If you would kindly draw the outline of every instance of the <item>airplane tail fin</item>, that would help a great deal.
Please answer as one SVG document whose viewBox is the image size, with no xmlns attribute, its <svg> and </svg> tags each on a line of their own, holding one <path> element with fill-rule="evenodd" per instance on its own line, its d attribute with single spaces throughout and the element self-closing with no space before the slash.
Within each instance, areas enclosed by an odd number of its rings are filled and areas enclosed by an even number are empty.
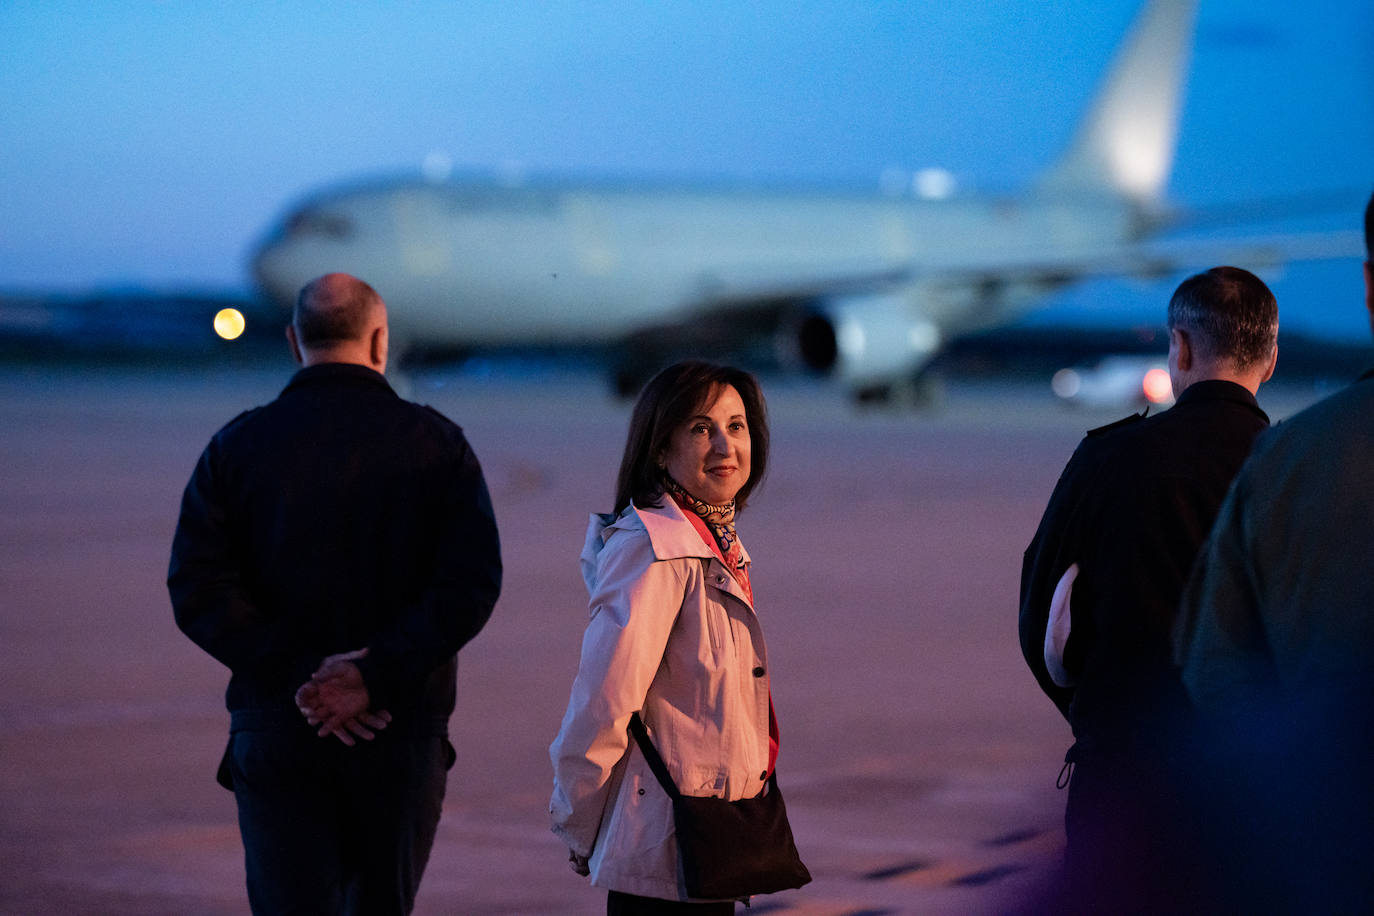
<svg viewBox="0 0 1374 916">
<path fill-rule="evenodd" d="M 1159 201 L 1171 170 L 1196 11 L 1196 0 L 1147 0 L 1120 48 L 1070 146 L 1037 183 L 1037 190 L 1052 195 L 1108 194 L 1127 197 L 1146 207 Z"/>
</svg>

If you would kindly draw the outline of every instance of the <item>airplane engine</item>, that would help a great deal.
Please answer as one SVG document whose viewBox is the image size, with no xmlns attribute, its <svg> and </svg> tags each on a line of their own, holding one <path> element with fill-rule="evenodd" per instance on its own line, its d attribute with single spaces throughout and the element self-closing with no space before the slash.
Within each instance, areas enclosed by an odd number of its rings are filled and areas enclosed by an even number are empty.
<svg viewBox="0 0 1374 916">
<path fill-rule="evenodd" d="M 830 299 L 815 311 L 803 317 L 792 330 L 789 348 L 806 369 L 832 376 L 860 397 L 879 396 L 897 386 L 906 386 L 935 353 L 941 342 L 938 327 L 918 314 L 908 293 L 883 293 Z"/>
</svg>

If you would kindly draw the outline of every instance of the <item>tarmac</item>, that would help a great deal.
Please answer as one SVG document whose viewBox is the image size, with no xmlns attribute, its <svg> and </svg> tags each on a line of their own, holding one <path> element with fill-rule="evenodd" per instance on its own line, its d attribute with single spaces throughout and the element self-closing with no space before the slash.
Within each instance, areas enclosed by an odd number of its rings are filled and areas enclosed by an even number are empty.
<svg viewBox="0 0 1374 916">
<path fill-rule="evenodd" d="M 816 880 L 802 889 L 754 899 L 751 912 L 824 916 L 1005 913 L 1031 908 L 1061 853 L 1064 796 L 1054 785 L 1071 734 L 1019 657 L 1015 618 L 1021 558 L 1056 478 L 1084 430 L 1127 413 L 1062 409 L 1041 382 L 950 382 L 943 407 L 924 412 L 857 410 L 823 384 L 765 380 L 773 431 L 773 466 L 739 523 L 769 645 L 782 739 L 779 773 L 799 847 Z M 275 397 L 292 370 L 282 365 L 80 369 L 0 366 L 0 797 L 0 914 L 239 914 L 248 912 L 233 799 L 212 778 L 228 732 L 222 696 L 228 673 L 175 629 L 164 582 L 181 491 L 208 436 L 241 410 Z M 588 512 L 608 510 L 629 413 L 594 376 L 558 371 L 470 371 L 419 375 L 408 390 L 463 425 L 485 469 L 502 533 L 507 583 L 490 625 L 460 654 L 459 704 L 450 726 L 457 755 L 417 914 L 591 914 L 604 912 L 604 893 L 570 872 L 561 843 L 548 831 L 549 743 L 558 728 L 577 661 L 587 604 L 576 563 Z M 1311 401 L 1317 393 L 1298 389 L 1260 400 L 1276 419 Z"/>
</svg>

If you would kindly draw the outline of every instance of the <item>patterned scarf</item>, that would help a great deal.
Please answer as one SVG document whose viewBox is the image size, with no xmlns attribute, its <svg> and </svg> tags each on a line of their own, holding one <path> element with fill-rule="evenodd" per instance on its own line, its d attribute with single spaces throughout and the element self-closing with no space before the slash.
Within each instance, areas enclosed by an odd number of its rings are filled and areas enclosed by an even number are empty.
<svg viewBox="0 0 1374 916">
<path fill-rule="evenodd" d="M 731 572 L 744 570 L 742 550 L 738 541 L 735 526 L 735 500 L 720 506 L 707 503 L 692 496 L 665 471 L 661 476 L 664 489 L 684 511 L 690 512 L 701 518 L 712 535 Z"/>
</svg>

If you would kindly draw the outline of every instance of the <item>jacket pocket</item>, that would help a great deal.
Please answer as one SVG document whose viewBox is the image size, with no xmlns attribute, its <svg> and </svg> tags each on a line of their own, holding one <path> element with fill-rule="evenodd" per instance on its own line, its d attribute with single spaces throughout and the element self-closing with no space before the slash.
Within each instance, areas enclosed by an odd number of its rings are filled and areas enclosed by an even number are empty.
<svg viewBox="0 0 1374 916">
<path fill-rule="evenodd" d="M 685 766 L 679 784 L 680 791 L 684 794 L 696 796 L 711 796 L 720 797 L 724 795 L 727 783 L 726 772 L 718 767 L 707 765 Z"/>
<path fill-rule="evenodd" d="M 654 877 L 673 874 L 676 867 L 676 847 L 672 840 L 674 829 L 672 803 L 636 750 L 631 758 L 628 770 L 620 786 L 615 805 L 598 846 L 604 845 L 603 862 L 613 872 Z"/>
</svg>

